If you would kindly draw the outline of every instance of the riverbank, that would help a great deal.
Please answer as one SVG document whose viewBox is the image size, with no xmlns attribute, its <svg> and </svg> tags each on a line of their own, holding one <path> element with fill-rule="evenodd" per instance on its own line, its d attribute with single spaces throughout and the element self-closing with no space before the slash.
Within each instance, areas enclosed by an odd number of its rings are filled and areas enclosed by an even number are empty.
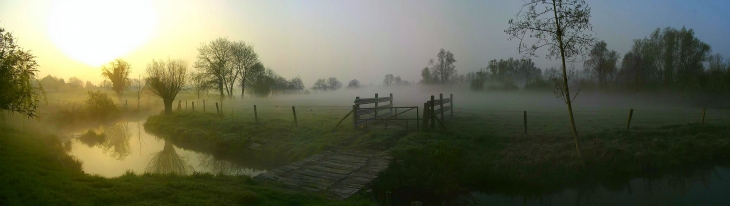
<svg viewBox="0 0 730 206">
<path fill-rule="evenodd" d="M 421 197 L 415 197 L 411 200 L 421 200 L 430 196 L 444 199 L 472 190 L 494 191 L 504 193 L 540 193 L 583 184 L 596 184 L 609 185 L 635 177 L 656 175 L 689 168 L 699 165 L 730 161 L 730 130 L 727 126 L 718 124 L 686 124 L 651 127 L 634 127 L 630 130 L 620 129 L 607 129 L 597 132 L 585 132 L 580 138 L 582 158 L 577 157 L 572 137 L 558 134 L 511 135 L 506 136 L 498 132 L 489 132 L 491 128 L 477 127 L 476 122 L 489 122 L 471 117 L 457 117 L 450 123 L 448 131 L 416 132 L 388 131 L 379 130 L 363 131 L 345 127 L 333 132 L 330 124 L 301 127 L 292 127 L 287 121 L 275 120 L 257 123 L 222 119 L 213 114 L 180 112 L 169 115 L 150 117 L 145 125 L 147 129 L 183 142 L 192 141 L 209 149 L 229 153 L 233 151 L 250 151 L 254 144 L 266 154 L 282 153 L 283 163 L 289 162 L 330 149 L 365 148 L 389 150 L 396 160 L 374 185 L 373 192 L 380 197 L 387 191 L 396 191 L 405 188 L 418 188 Z"/>
<path fill-rule="evenodd" d="M 205 174 L 195 174 L 187 176 L 152 174 L 137 174 L 129 173 L 117 178 L 106 178 L 84 174 L 81 169 L 82 164 L 67 154 L 60 141 L 55 136 L 43 136 L 6 127 L 0 127 L 0 186 L 0 205 L 112 205 L 116 204 L 127 205 L 370 205 L 374 204 L 366 197 L 357 196 L 346 201 L 333 201 L 319 194 L 301 192 L 283 189 L 274 185 L 262 184 L 251 178 L 243 176 L 224 176 Z"/>
</svg>

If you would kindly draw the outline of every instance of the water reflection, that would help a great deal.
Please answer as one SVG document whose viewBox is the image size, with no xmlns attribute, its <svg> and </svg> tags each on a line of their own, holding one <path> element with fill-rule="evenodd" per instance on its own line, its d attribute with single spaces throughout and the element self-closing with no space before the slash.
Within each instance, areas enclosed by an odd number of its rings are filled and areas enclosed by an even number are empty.
<svg viewBox="0 0 730 206">
<path fill-rule="evenodd" d="M 64 144 L 69 154 L 74 156 L 83 163 L 82 167 L 85 173 L 100 175 L 106 177 L 119 177 L 127 171 L 132 171 L 138 174 L 147 173 L 167 173 L 190 174 L 194 172 L 199 172 L 217 174 L 254 176 L 267 171 L 263 168 L 256 164 L 252 157 L 244 156 L 227 157 L 224 159 L 210 154 L 189 149 L 182 149 L 177 143 L 159 138 L 143 130 L 144 121 L 139 122 L 126 122 L 98 129 L 88 130 L 82 134 L 73 134 L 72 137 L 76 137 Z"/>
<path fill-rule="evenodd" d="M 178 154 L 170 141 L 162 140 L 166 142 L 165 143 L 163 150 L 155 154 L 150 160 L 145 170 L 146 172 L 153 173 L 168 174 L 172 173 L 179 174 L 187 174 L 193 170 L 193 166 L 186 163 L 185 157 L 181 156 Z"/>
<path fill-rule="evenodd" d="M 129 142 L 131 135 L 129 131 L 129 127 L 127 121 L 122 123 L 118 123 L 110 127 L 103 128 L 103 134 L 106 140 L 104 142 L 102 146 L 105 152 L 111 156 L 119 160 L 122 160 L 130 154 L 131 150 Z"/>
</svg>

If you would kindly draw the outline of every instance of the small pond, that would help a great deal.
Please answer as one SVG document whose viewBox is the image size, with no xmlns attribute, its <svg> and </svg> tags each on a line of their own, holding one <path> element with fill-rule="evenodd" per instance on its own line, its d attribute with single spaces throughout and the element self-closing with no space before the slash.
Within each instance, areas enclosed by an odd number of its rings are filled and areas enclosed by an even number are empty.
<svg viewBox="0 0 730 206">
<path fill-rule="evenodd" d="M 127 171 L 132 171 L 137 174 L 148 173 L 167 173 L 190 174 L 194 172 L 217 174 L 253 176 L 266 172 L 266 170 L 250 168 L 241 163 L 228 160 L 221 160 L 210 154 L 183 149 L 164 139 L 145 132 L 144 127 L 144 120 L 136 122 L 121 122 L 113 125 L 92 129 L 99 134 L 103 133 L 103 137 L 99 136 L 84 136 L 80 133 L 71 135 L 70 139 L 65 143 L 70 155 L 75 157 L 81 162 L 84 173 L 99 175 L 105 177 L 117 177 L 122 175 Z"/>
</svg>

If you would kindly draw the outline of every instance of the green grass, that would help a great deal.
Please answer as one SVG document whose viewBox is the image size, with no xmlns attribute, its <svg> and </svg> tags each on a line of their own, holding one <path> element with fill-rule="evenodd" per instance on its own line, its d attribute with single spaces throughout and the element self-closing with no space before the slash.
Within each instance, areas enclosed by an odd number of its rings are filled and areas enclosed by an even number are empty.
<svg viewBox="0 0 730 206">
<path fill-rule="evenodd" d="M 128 173 L 120 177 L 108 179 L 102 177 L 85 175 L 81 170 L 81 164 L 66 154 L 57 138 L 50 136 L 44 137 L 3 127 L 0 132 L 0 186 L 0 205 L 372 205 L 366 197 L 357 196 L 347 201 L 330 200 L 319 194 L 292 191 L 273 185 L 263 184 L 245 176 L 217 176 L 206 174 L 196 174 L 187 176 Z"/>
<path fill-rule="evenodd" d="M 251 143 L 259 143 L 267 154 L 283 158 L 279 164 L 291 162 L 328 149 L 362 149 L 389 150 L 398 160 L 376 184 L 376 190 L 385 191 L 403 187 L 424 188 L 439 194 L 445 194 L 476 189 L 522 192 L 546 191 L 588 182 L 608 184 L 617 179 L 626 179 L 637 176 L 661 173 L 708 163 L 730 160 L 730 128 L 720 124 L 676 124 L 664 126 L 642 125 L 627 131 L 623 128 L 611 129 L 607 127 L 597 131 L 583 130 L 580 140 L 583 159 L 577 157 L 572 136 L 557 132 L 524 135 L 499 126 L 480 126 L 480 124 L 499 124 L 487 116 L 466 115 L 458 116 L 449 123 L 447 132 L 437 128 L 433 131 L 409 132 L 389 130 L 378 130 L 364 131 L 351 129 L 351 119 L 345 120 L 345 126 L 336 131 L 330 131 L 341 112 L 319 113 L 318 117 L 299 122 L 300 127 L 294 127 L 287 114 L 267 115 L 269 119 L 256 123 L 245 114 L 237 112 L 238 118 L 227 116 L 223 118 L 211 113 L 205 114 L 198 112 L 177 112 L 170 115 L 151 116 L 148 120 L 145 128 L 182 141 L 193 141 L 198 145 L 209 145 L 208 151 L 219 151 L 224 144 L 224 151 L 248 151 L 246 146 Z M 544 120 L 545 124 L 555 120 Z M 513 128 L 521 132 L 521 128 Z"/>
</svg>

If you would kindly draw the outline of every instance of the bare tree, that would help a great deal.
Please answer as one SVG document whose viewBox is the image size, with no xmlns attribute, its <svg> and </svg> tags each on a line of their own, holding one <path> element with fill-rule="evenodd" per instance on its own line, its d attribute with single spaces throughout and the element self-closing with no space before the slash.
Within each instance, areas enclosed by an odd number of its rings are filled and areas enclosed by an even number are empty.
<svg viewBox="0 0 730 206">
<path fill-rule="evenodd" d="M 578 134 L 572 109 L 571 98 L 568 82 L 568 76 L 566 70 L 566 59 L 570 59 L 582 55 L 592 46 L 595 41 L 595 37 L 587 32 L 592 30 L 592 26 L 589 21 L 591 8 L 586 4 L 584 0 L 529 0 L 516 15 L 517 20 L 513 19 L 509 19 L 509 27 L 505 32 L 510 36 L 509 40 L 515 39 L 520 39 L 519 52 L 527 56 L 537 56 L 536 51 L 543 47 L 547 47 L 548 51 L 547 58 L 552 59 L 560 58 L 562 62 L 562 82 L 557 82 L 556 96 L 564 100 L 567 105 L 573 135 L 578 156 L 581 157 L 580 149 L 578 139 Z M 530 43 L 527 41 L 535 41 Z"/>
<path fill-rule="evenodd" d="M 433 76 L 431 80 L 433 82 L 438 82 L 442 84 L 448 83 L 450 77 L 456 74 L 456 72 L 454 64 L 456 61 L 453 54 L 449 51 L 446 51 L 442 48 L 438 54 L 436 60 L 432 59 L 429 62 L 430 70 L 430 74 Z"/>
<path fill-rule="evenodd" d="M 224 89 L 230 96 L 233 92 L 228 92 L 227 85 L 228 87 L 228 82 L 231 78 L 226 78 L 229 73 L 230 75 L 233 71 L 229 65 L 232 60 L 230 51 L 231 43 L 227 38 L 219 38 L 212 41 L 208 44 L 203 43 L 198 49 L 199 54 L 198 55 L 194 67 L 198 69 L 203 73 L 210 76 L 213 80 L 219 92 L 221 98 L 225 97 Z"/>
<path fill-rule="evenodd" d="M 128 78 L 131 71 L 131 66 L 125 61 L 121 59 L 116 59 L 106 65 L 102 66 L 101 71 L 102 69 L 102 75 L 111 81 L 112 85 L 112 90 L 115 91 L 120 99 L 125 89 L 130 86 L 130 79 Z"/>
<path fill-rule="evenodd" d="M 146 84 L 150 91 L 163 99 L 165 110 L 165 114 L 170 114 L 172 111 L 172 104 L 178 93 L 182 88 L 184 86 L 187 74 L 187 63 L 182 60 L 169 60 L 165 62 L 153 60 L 147 67 L 147 73 Z"/>
<path fill-rule="evenodd" d="M 252 45 L 247 45 L 245 42 L 239 41 L 231 44 L 232 63 L 236 77 L 240 83 L 241 89 L 241 97 L 245 96 L 244 95 L 245 89 L 245 83 L 248 79 L 247 78 L 251 72 L 251 68 L 258 62 L 258 56 L 255 52 Z M 229 82 L 232 89 L 234 81 Z"/>
<path fill-rule="evenodd" d="M 329 89 L 335 91 L 333 90 L 337 90 L 342 87 L 342 83 L 334 77 L 331 77 L 327 79 L 327 84 Z"/>
</svg>

